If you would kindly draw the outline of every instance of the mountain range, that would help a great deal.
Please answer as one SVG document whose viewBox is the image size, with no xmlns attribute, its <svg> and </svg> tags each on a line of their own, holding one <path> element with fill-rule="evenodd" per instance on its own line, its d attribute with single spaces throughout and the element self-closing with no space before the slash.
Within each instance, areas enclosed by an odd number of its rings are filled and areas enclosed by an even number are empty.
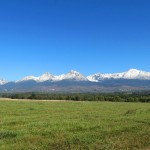
<svg viewBox="0 0 150 150">
<path fill-rule="evenodd" d="M 112 73 L 106 74 L 100 73 L 92 74 L 94 75 L 85 76 L 80 73 L 76 71 L 72 70 L 66 74 L 63 74 L 55 76 L 55 75 L 48 73 L 48 72 L 38 77 L 34 76 L 29 76 L 25 77 L 21 80 L 13 81 L 0 80 L 0 92 L 31 92 L 35 91 L 39 92 L 115 92 L 124 91 L 145 90 L 149 90 L 150 88 L 150 72 L 146 72 L 141 70 L 133 69 L 127 70 L 129 71 L 118 73 Z"/>
</svg>

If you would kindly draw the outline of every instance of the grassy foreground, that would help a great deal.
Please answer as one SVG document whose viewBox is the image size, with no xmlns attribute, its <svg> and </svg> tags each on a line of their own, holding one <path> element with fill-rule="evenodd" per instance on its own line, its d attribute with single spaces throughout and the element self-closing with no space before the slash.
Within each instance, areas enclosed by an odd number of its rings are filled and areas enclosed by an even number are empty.
<svg viewBox="0 0 150 150">
<path fill-rule="evenodd" d="M 68 150 L 72 149 L 75 150 L 81 149 L 92 150 L 131 150 L 137 150 L 135 149 L 144 150 L 150 150 L 150 103 L 133 103 L 91 102 L 58 102 L 16 101 L 12 101 L 0 100 L 0 149 L 3 150 Z"/>
</svg>

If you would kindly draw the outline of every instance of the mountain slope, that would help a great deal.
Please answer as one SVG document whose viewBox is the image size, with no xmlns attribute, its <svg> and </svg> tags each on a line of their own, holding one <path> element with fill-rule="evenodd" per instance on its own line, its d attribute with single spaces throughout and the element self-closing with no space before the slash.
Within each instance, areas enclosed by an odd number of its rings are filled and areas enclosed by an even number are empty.
<svg viewBox="0 0 150 150">
<path fill-rule="evenodd" d="M 39 92 L 114 92 L 125 91 L 146 90 L 150 90 L 150 73 L 148 72 L 143 71 L 134 69 L 127 70 L 129 71 L 119 73 L 107 74 L 98 73 L 87 77 L 78 72 L 73 70 L 65 74 L 60 75 L 56 76 L 49 73 L 46 73 L 38 77 L 32 76 L 28 76 L 20 80 L 14 82 L 12 81 L 8 82 L 4 80 L 0 80 L 0 92 L 30 92 L 34 91 Z"/>
<path fill-rule="evenodd" d="M 80 73 L 76 71 L 72 70 L 66 74 L 62 74 L 62 75 L 55 76 L 49 73 L 48 72 L 38 77 L 32 76 L 28 76 L 16 82 L 19 82 L 33 80 L 37 82 L 54 81 L 70 80 L 79 81 L 86 81 L 97 82 L 101 82 L 102 80 L 111 79 L 135 79 L 146 80 L 150 80 L 150 72 L 147 72 L 135 69 L 131 69 L 125 72 L 118 73 L 108 74 L 99 73 L 91 75 L 86 77 Z"/>
</svg>

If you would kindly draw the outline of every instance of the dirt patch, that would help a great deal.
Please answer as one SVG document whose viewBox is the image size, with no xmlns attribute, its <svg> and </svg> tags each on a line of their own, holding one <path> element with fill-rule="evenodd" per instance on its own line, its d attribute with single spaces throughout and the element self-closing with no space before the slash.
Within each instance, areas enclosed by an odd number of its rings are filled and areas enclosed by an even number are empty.
<svg viewBox="0 0 150 150">
<path fill-rule="evenodd" d="M 4 98 L 0 98 L 0 100 L 7 101 L 31 101 L 40 102 L 38 101 L 45 102 L 61 102 L 72 101 L 70 100 L 38 100 L 24 99 L 18 99 Z"/>
</svg>

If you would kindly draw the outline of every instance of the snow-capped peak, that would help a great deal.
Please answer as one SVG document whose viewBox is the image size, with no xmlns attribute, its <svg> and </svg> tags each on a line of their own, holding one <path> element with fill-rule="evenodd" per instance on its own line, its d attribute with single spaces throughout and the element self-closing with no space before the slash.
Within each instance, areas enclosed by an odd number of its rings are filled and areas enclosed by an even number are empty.
<svg viewBox="0 0 150 150">
<path fill-rule="evenodd" d="M 72 70 L 68 73 L 73 74 L 80 74 L 78 71 Z"/>
<path fill-rule="evenodd" d="M 60 80 L 71 80 L 82 81 L 86 81 L 87 79 L 85 76 L 74 70 L 72 70 L 66 74 L 64 74 L 57 76 L 57 79 Z"/>
<path fill-rule="evenodd" d="M 129 69 L 128 71 L 123 73 L 122 76 L 122 78 L 129 79 L 133 79 L 138 77 L 140 73 L 141 71 L 142 73 L 142 71 L 135 69 Z"/>
<path fill-rule="evenodd" d="M 79 72 L 74 70 L 72 70 L 66 74 L 62 74 L 57 76 L 55 76 L 47 72 L 42 75 L 38 77 L 32 76 L 28 76 L 24 78 L 22 80 L 16 81 L 19 82 L 31 80 L 33 80 L 37 82 L 51 81 L 55 82 L 56 81 L 69 80 L 80 81 L 84 81 L 99 82 L 106 79 L 135 79 L 146 80 L 150 80 L 150 72 L 147 72 L 135 69 L 129 69 L 128 71 L 119 73 L 108 73 L 110 74 L 99 73 L 92 75 L 86 77 Z M 4 80 L 0 80 L 0 84 L 4 84 L 7 82 Z"/>
<path fill-rule="evenodd" d="M 131 69 L 129 70 L 123 74 L 123 78 L 126 79 L 150 79 L 150 72 L 147 72 L 135 69 Z"/>
<path fill-rule="evenodd" d="M 39 77 L 38 76 L 38 81 L 43 82 L 43 81 L 54 80 L 55 78 L 56 77 L 48 72 L 45 73 Z"/>
<path fill-rule="evenodd" d="M 29 76 L 25 77 L 22 79 L 16 82 L 19 82 L 32 80 L 38 82 L 42 82 L 50 80 L 54 80 L 55 78 L 56 77 L 51 74 L 47 72 L 42 75 L 38 77 L 33 76 Z"/>
<path fill-rule="evenodd" d="M 9 81 L 7 81 L 3 79 L 0 80 L 0 85 L 3 85 L 7 83 Z"/>
<path fill-rule="evenodd" d="M 131 73 L 136 72 L 140 72 L 140 70 L 134 69 L 129 69 L 128 72 L 133 72 Z"/>
<path fill-rule="evenodd" d="M 87 79 L 87 78 L 78 72 L 74 70 L 72 70 L 66 74 L 62 74 L 57 76 L 55 76 L 47 72 L 42 75 L 38 77 L 32 76 L 28 76 L 22 79 L 23 80 L 16 81 L 19 82 L 31 80 L 33 80 L 37 82 L 51 81 L 55 81 L 68 80 L 84 81 L 88 80 Z"/>
<path fill-rule="evenodd" d="M 137 75 L 141 72 L 143 72 L 141 70 L 133 69 L 129 69 L 126 73 L 130 74 L 131 75 Z"/>
<path fill-rule="evenodd" d="M 27 81 L 32 80 L 37 81 L 38 79 L 39 78 L 34 76 L 30 75 L 32 76 L 27 76 L 20 80 L 16 81 L 17 82 Z"/>
<path fill-rule="evenodd" d="M 143 80 L 141 79 L 146 79 L 150 80 L 150 72 L 145 72 L 140 70 L 134 69 L 129 69 L 128 71 L 119 73 L 107 74 L 98 73 L 93 75 L 91 75 L 87 77 L 89 81 L 96 82 L 98 82 L 105 79 L 139 79 Z"/>
</svg>

